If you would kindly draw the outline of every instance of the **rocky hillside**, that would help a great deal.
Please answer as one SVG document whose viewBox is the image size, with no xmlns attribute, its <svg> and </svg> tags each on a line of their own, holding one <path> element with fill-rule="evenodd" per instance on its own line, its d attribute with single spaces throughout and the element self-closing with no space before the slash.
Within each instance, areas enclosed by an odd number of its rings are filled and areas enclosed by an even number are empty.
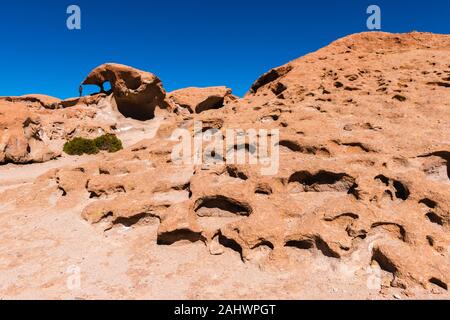
<svg viewBox="0 0 450 320">
<path fill-rule="evenodd" d="M 188 88 L 166 93 L 160 80 L 153 74 L 117 64 L 105 64 L 92 71 L 82 84 L 99 86 L 99 94 L 62 101 L 41 95 L 0 98 L 0 239 L 4 245 L 0 251 L 0 297 L 19 297 L 43 294 L 49 297 L 73 297 L 65 287 L 65 279 L 55 263 L 80 265 L 88 284 L 77 294 L 86 297 L 165 297 L 159 290 L 175 290 L 177 297 L 203 298 L 207 287 L 216 289 L 206 297 L 257 298 L 295 298 L 303 297 L 338 298 L 447 297 L 450 269 L 450 36 L 425 33 L 393 34 L 375 32 L 347 36 L 316 52 L 269 71 L 256 80 L 244 98 L 235 97 L 227 87 Z M 209 130 L 226 135 L 229 129 L 244 131 L 244 140 L 237 140 L 213 153 L 201 163 L 180 163 L 175 161 L 172 152 L 179 142 L 172 135 L 180 128 L 187 130 L 193 138 Z M 125 149 L 113 154 L 72 157 L 62 153 L 62 144 L 75 137 L 95 137 L 104 133 L 116 133 L 124 143 Z M 261 161 L 261 140 L 251 140 L 251 131 L 279 133 L 279 140 L 271 149 L 277 153 L 277 170 L 264 175 L 267 164 Z M 254 160 L 238 164 L 227 161 L 230 150 Z M 237 280 L 245 292 L 239 293 L 228 284 Z M 246 276 L 246 271 L 256 266 L 258 279 Z M 179 268 L 170 272 L 163 265 L 175 263 Z M 111 92 L 103 91 L 105 81 L 111 84 Z M 121 247 L 120 258 L 115 255 L 115 247 Z M 196 272 L 202 265 L 205 270 L 201 277 Z M 183 284 L 183 289 L 164 289 Z"/>
</svg>

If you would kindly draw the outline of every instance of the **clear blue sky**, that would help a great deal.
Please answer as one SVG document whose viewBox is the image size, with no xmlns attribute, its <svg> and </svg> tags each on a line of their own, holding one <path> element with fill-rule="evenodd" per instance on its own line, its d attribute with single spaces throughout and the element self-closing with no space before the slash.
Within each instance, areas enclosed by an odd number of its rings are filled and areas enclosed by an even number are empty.
<svg viewBox="0 0 450 320">
<path fill-rule="evenodd" d="M 407 32 L 413 30 L 450 34 L 450 0 L 409 1 L 399 0 L 341 0 L 304 1 L 300 0 L 229 0 L 225 1 L 209 0 L 45 0 L 11 0 L 0 2 L 0 61 L 1 79 L 0 95 L 20 95 L 30 93 L 42 93 L 64 98 L 78 95 L 78 86 L 91 69 L 104 62 L 117 62 L 152 72 L 159 76 L 168 91 L 189 86 L 202 86 L 225 85 L 231 87 L 237 95 L 243 95 L 255 79 L 268 70 L 326 45 L 336 39 L 352 33 L 366 31 L 366 8 L 371 4 L 378 4 L 382 10 L 382 30 L 392 32 Z M 80 5 L 82 12 L 82 31 L 71 31 L 66 28 L 66 9 L 71 4 Z"/>
</svg>

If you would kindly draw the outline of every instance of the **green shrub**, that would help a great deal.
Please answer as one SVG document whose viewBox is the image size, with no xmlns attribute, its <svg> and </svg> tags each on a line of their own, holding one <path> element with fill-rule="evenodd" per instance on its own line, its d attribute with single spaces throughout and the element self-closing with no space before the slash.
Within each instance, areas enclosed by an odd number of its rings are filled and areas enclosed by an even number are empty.
<svg viewBox="0 0 450 320">
<path fill-rule="evenodd" d="M 63 150 L 66 153 L 70 155 L 96 154 L 100 151 L 99 150 L 94 141 L 90 139 L 80 138 L 74 138 L 74 139 L 66 143 L 65 144 Z"/>
<path fill-rule="evenodd" d="M 90 154 L 88 155 L 96 154 L 100 152 L 100 150 L 107 151 L 111 153 L 116 152 L 123 149 L 122 143 L 120 139 L 118 139 L 116 135 L 112 134 L 107 134 L 94 139 L 79 138 L 74 138 L 74 139 L 65 143 L 63 150 L 66 153 L 70 155 L 77 155 Z"/>
<path fill-rule="evenodd" d="M 94 142 L 98 149 L 110 152 L 111 153 L 116 152 L 123 149 L 122 143 L 120 139 L 118 139 L 116 135 L 112 134 L 106 134 L 95 139 Z"/>
</svg>

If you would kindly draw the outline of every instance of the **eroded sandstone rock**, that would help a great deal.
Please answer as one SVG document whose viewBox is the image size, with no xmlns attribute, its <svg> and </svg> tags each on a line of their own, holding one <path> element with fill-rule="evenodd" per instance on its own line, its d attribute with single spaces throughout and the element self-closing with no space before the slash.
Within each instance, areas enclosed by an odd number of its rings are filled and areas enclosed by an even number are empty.
<svg viewBox="0 0 450 320">
<path fill-rule="evenodd" d="M 18 163 L 41 162 L 47 161 L 57 156 L 57 152 L 52 151 L 43 140 L 42 120 L 39 116 L 31 112 L 29 107 L 20 103 L 0 102 L 0 164 L 7 163 Z"/>
<path fill-rule="evenodd" d="M 219 109 L 229 102 L 237 100 L 237 98 L 232 95 L 232 90 L 226 87 L 210 87 L 206 88 L 186 88 L 174 91 L 168 94 L 168 99 L 176 105 L 176 107 L 180 109 L 179 112 L 186 110 L 190 113 L 200 113 L 209 110 Z"/>
<path fill-rule="evenodd" d="M 104 64 L 94 69 L 83 82 L 84 85 L 98 85 L 103 93 L 105 82 L 110 82 L 112 93 L 118 109 L 124 116 L 140 120 L 148 120 L 154 117 L 156 108 L 167 109 L 167 104 L 165 100 L 166 93 L 159 79 L 153 74 L 122 65 L 118 64 Z"/>
<path fill-rule="evenodd" d="M 56 109 L 60 107 L 59 102 L 60 104 L 61 100 L 57 98 L 41 94 L 28 94 L 30 95 L 18 96 L 4 97 L 0 97 L 0 101 L 3 101 L 15 103 L 20 103 L 25 105 L 31 108 L 38 109 Z"/>
<path fill-rule="evenodd" d="M 288 268 L 298 268 L 296 257 L 307 252 L 323 260 L 323 274 L 332 273 L 341 268 L 351 277 L 366 277 L 368 271 L 379 270 L 382 286 L 402 290 L 418 287 L 448 295 L 450 267 L 450 150 L 447 142 L 450 128 L 450 89 L 438 82 L 448 83 L 450 75 L 450 36 L 419 33 L 397 35 L 373 32 L 349 36 L 325 48 L 269 72 L 257 81 L 245 98 L 225 103 L 223 107 L 198 113 L 197 107 L 212 94 L 189 89 L 168 95 L 180 106 L 192 110 L 189 120 L 173 114 L 154 136 L 112 155 L 102 155 L 83 165 L 59 168 L 40 177 L 30 186 L 20 189 L 21 198 L 14 198 L 18 191 L 10 190 L 0 193 L 0 199 L 14 202 L 18 210 L 31 206 L 44 206 L 43 201 L 53 197 L 54 209 L 79 205 L 80 218 L 96 225 L 105 221 L 108 229 L 119 225 L 138 228 L 141 219 L 152 218 L 159 224 L 153 241 L 165 246 L 183 242 L 199 242 L 212 254 L 219 255 L 227 251 L 237 252 L 243 263 L 273 264 Z M 171 152 L 176 141 L 169 140 L 175 128 L 185 128 L 194 136 L 194 120 L 204 120 L 205 129 L 213 128 L 224 133 L 228 129 L 280 129 L 279 169 L 274 175 L 261 175 L 261 164 L 212 163 L 200 165 L 180 165 L 173 162 Z M 148 75 L 122 67 L 106 65 L 93 73 L 87 82 L 98 85 L 106 81 L 113 83 L 113 95 L 130 92 L 130 97 L 122 97 L 124 103 L 150 102 L 152 94 L 140 94 L 159 81 L 147 86 L 144 80 Z M 92 119 L 96 119 L 97 109 L 78 106 L 63 111 L 84 114 L 90 109 Z M 231 147 L 248 155 L 259 145 L 236 144 Z M 406 97 L 403 102 L 393 98 L 397 94 Z M 220 100 L 226 95 L 226 89 L 221 89 Z M 145 106 L 143 113 L 155 108 Z"/>
</svg>

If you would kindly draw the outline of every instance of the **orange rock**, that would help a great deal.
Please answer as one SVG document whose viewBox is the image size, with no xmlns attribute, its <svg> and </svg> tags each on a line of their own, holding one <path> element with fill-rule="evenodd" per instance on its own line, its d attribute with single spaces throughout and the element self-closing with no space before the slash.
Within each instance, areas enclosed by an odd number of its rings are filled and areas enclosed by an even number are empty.
<svg viewBox="0 0 450 320">
<path fill-rule="evenodd" d="M 141 71 L 130 67 L 118 64 L 104 64 L 94 69 L 83 82 L 84 85 L 97 85 L 103 90 L 103 86 L 105 82 L 109 82 L 111 86 L 114 99 L 117 105 L 118 110 L 126 117 L 142 120 L 147 120 L 153 118 L 155 113 L 155 108 L 167 109 L 167 104 L 165 100 L 166 93 L 159 79 L 154 75 L 148 72 Z"/>
<path fill-rule="evenodd" d="M 407 290 L 408 296 L 420 288 L 429 297 L 436 292 L 447 298 L 450 270 L 450 120 L 450 88 L 438 83 L 450 83 L 450 36 L 425 33 L 395 34 L 373 32 L 353 35 L 339 40 L 320 50 L 270 71 L 258 79 L 244 98 L 236 99 L 226 87 L 182 89 L 169 93 L 167 98 L 159 80 L 152 74 L 121 65 L 107 64 L 96 68 L 83 83 L 100 85 L 111 81 L 112 93 L 61 102 L 73 105 L 61 110 L 35 110 L 19 103 L 3 102 L 0 106 L 0 161 L 25 163 L 46 157 L 35 155 L 33 144 L 38 144 L 43 155 L 46 145 L 35 136 L 42 131 L 48 138 L 47 144 L 77 135 L 92 135 L 99 131 L 111 131 L 125 137 L 135 134 L 140 142 L 125 144 L 125 149 L 117 153 L 85 157 L 69 166 L 53 161 L 54 169 L 36 178 L 30 178 L 28 185 L 0 191 L 0 211 L 2 203 L 15 212 L 45 211 L 50 208 L 62 216 L 71 207 L 73 223 L 83 221 L 109 229 L 120 225 L 151 234 L 144 242 L 141 238 L 130 244 L 126 234 L 108 236 L 108 241 L 143 247 L 144 253 L 158 245 L 168 246 L 181 242 L 205 244 L 204 253 L 216 255 L 234 251 L 241 260 L 232 263 L 256 264 L 261 268 L 276 266 L 279 273 L 270 287 L 281 289 L 289 297 L 296 297 L 291 273 L 303 275 L 303 279 L 319 279 L 325 287 L 330 282 L 346 290 L 356 281 L 365 287 L 369 277 L 381 286 L 364 297 L 382 297 L 386 290 Z M 216 129 L 225 135 L 227 129 L 278 129 L 280 133 L 279 150 L 279 170 L 272 175 L 261 175 L 262 163 L 211 163 L 178 165 L 172 161 L 171 152 L 177 142 L 169 139 L 176 128 L 185 128 L 193 137 L 206 129 Z M 183 246 L 176 257 L 189 262 L 179 270 L 203 269 L 204 255 L 188 256 Z M 246 155 L 256 154 L 260 144 L 246 141 L 241 143 L 236 142 L 216 158 L 224 158 L 229 150 L 238 150 Z M 176 112 L 144 122 L 118 117 L 114 104 L 123 115 L 144 120 L 152 119 L 156 109 L 171 106 Z M 158 225 L 153 229 L 141 229 L 141 221 L 152 218 Z M 194 120 L 203 120 L 204 127 L 194 133 Z M 168 257 L 160 271 L 172 263 L 173 254 Z M 89 225 L 88 233 L 96 235 L 99 230 Z M 96 237 L 90 245 L 97 248 L 101 237 Z M 282 277 L 289 278 L 281 286 Z M 147 267 L 147 260 L 138 260 Z M 28 217 L 20 221 L 26 225 Z"/>
</svg>

